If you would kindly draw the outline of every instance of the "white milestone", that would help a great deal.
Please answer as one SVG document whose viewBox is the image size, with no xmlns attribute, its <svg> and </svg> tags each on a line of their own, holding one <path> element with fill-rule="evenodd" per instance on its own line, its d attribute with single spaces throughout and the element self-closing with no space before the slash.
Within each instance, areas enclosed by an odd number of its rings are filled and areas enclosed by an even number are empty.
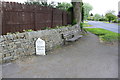
<svg viewBox="0 0 120 80">
<path fill-rule="evenodd" d="M 45 52 L 45 41 L 39 38 L 36 40 L 36 55 L 46 55 Z"/>
</svg>

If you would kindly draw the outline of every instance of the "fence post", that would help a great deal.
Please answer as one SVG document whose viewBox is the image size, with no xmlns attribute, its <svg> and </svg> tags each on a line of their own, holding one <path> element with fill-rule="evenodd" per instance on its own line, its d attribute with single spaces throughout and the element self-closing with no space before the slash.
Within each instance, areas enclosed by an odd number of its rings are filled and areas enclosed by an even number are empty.
<svg viewBox="0 0 120 80">
<path fill-rule="evenodd" d="M 38 30 L 36 28 L 36 7 L 37 6 L 33 5 L 34 6 L 33 15 L 33 19 L 34 17 L 33 22 L 34 26 L 34 30 Z"/>
<path fill-rule="evenodd" d="M 62 26 L 64 26 L 64 12 L 62 10 Z"/>
<path fill-rule="evenodd" d="M 51 18 L 51 29 L 53 26 L 53 15 L 54 17 L 53 13 L 53 9 L 52 7 Z"/>
<path fill-rule="evenodd" d="M 0 0 L 0 35 L 2 35 L 2 12 L 3 14 L 2 7 L 2 2 Z"/>
</svg>

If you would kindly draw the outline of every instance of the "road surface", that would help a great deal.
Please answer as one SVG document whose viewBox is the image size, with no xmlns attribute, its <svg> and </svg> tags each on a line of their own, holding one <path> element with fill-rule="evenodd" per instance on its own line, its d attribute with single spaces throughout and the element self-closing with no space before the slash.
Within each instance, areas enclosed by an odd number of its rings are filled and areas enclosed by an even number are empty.
<svg viewBox="0 0 120 80">
<path fill-rule="evenodd" d="M 119 24 L 111 23 L 107 23 L 96 21 L 88 21 L 88 24 L 93 25 L 93 27 L 98 28 L 102 28 L 113 32 L 120 33 L 120 26 L 117 25 Z M 118 27 L 119 27 L 119 28 L 118 29 Z"/>
<path fill-rule="evenodd" d="M 88 34 L 90 35 L 83 36 L 82 38 L 75 42 L 70 43 L 70 44 L 49 52 L 47 54 L 49 55 L 43 56 L 33 56 L 26 58 L 22 60 L 18 60 L 15 62 L 4 64 L 2 66 L 3 78 L 117 78 L 118 76 L 118 46 L 116 45 L 106 45 L 102 43 L 99 42 L 99 38 L 93 34 Z"/>
</svg>

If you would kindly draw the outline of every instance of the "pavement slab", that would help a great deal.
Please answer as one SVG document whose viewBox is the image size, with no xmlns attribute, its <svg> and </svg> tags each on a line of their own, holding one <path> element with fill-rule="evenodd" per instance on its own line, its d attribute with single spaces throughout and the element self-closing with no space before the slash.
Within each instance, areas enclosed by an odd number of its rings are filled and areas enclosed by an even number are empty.
<svg viewBox="0 0 120 80">
<path fill-rule="evenodd" d="M 100 43 L 99 39 L 96 35 L 89 33 L 88 35 L 84 36 L 75 42 L 71 42 L 66 45 L 48 52 L 46 56 L 32 56 L 17 60 L 13 62 L 4 64 L 2 66 L 2 77 L 5 78 L 118 78 L 118 45 L 107 45 L 103 43 Z"/>
</svg>

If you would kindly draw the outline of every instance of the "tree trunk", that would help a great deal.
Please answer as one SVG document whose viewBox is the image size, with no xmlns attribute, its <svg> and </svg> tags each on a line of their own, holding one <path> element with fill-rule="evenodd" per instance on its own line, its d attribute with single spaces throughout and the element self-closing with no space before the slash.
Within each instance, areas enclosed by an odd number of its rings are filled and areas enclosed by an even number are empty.
<svg viewBox="0 0 120 80">
<path fill-rule="evenodd" d="M 82 0 L 78 1 L 80 2 L 72 2 L 73 6 L 73 16 L 74 22 L 75 20 L 77 24 L 80 24 L 81 23 L 82 15 L 81 10 L 82 12 Z M 73 1 L 75 0 L 71 0 Z"/>
</svg>

